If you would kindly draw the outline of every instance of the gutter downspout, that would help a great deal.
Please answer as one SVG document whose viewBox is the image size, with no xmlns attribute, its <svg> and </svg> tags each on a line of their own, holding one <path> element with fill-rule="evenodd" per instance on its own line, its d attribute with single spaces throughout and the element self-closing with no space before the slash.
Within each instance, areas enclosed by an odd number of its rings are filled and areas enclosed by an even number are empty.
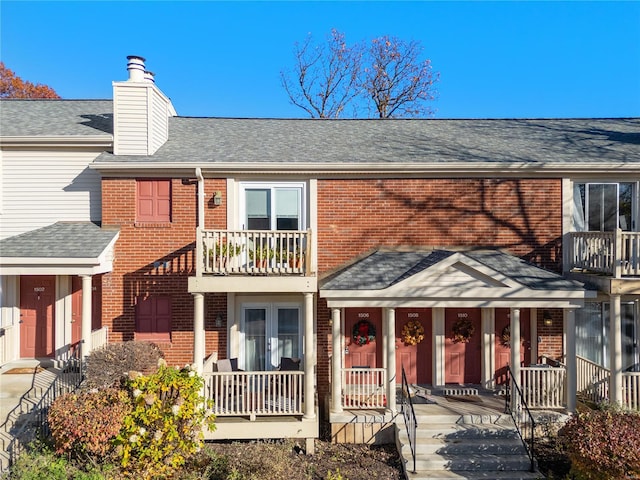
<svg viewBox="0 0 640 480">
<path fill-rule="evenodd" d="M 198 216 L 198 225 L 201 230 L 205 229 L 204 228 L 204 205 L 205 201 L 204 182 L 204 178 L 201 171 L 201 167 L 196 167 L 195 174 L 198 180 L 198 210 L 197 208 Z"/>
</svg>

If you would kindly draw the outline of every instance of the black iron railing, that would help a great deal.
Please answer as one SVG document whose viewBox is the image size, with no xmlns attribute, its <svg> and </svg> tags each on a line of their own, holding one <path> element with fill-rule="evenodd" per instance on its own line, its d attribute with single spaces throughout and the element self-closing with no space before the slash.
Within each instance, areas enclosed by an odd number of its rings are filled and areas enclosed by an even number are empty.
<svg viewBox="0 0 640 480">
<path fill-rule="evenodd" d="M 509 413 L 514 421 L 518 433 L 529 457 L 531 464 L 530 468 L 531 472 L 535 472 L 535 421 L 528 407 L 521 389 L 514 377 L 511 368 L 507 364 L 507 377 L 505 397 L 505 413 Z"/>
<path fill-rule="evenodd" d="M 74 350 L 70 357 L 63 365 L 52 382 L 31 411 L 19 419 L 20 425 L 12 434 L 13 438 L 6 449 L 9 457 L 9 463 L 13 464 L 28 445 L 41 436 L 47 437 L 50 433 L 47 417 L 49 408 L 57 398 L 67 393 L 77 390 L 84 379 L 85 369 L 82 353 L 81 343 Z"/>
<path fill-rule="evenodd" d="M 409 441 L 410 450 L 412 456 L 413 468 L 412 472 L 416 473 L 416 434 L 418 425 L 412 400 L 411 401 L 410 389 L 406 377 L 404 367 L 402 367 L 402 394 L 401 398 L 402 410 L 405 424 Z"/>
</svg>

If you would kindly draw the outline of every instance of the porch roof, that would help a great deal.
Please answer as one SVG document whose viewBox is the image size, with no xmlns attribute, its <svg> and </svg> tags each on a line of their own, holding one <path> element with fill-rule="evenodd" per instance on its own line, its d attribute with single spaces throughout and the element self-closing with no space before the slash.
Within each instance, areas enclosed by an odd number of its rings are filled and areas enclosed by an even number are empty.
<svg viewBox="0 0 640 480">
<path fill-rule="evenodd" d="M 453 306 L 502 307 L 507 306 L 536 307 L 540 306 L 565 308 L 582 306 L 585 298 L 595 296 L 595 292 L 587 291 L 583 284 L 528 263 L 517 257 L 498 250 L 478 250 L 458 251 L 435 249 L 422 251 L 377 251 L 347 267 L 321 282 L 320 296 L 326 298 L 330 306 Z"/>
<path fill-rule="evenodd" d="M 7 275 L 65 274 L 74 275 L 86 274 L 91 275 L 111 271 L 115 243 L 119 235 L 119 229 L 104 229 L 91 222 L 58 222 L 51 225 L 18 235 L 0 240 L 0 269 Z"/>
</svg>

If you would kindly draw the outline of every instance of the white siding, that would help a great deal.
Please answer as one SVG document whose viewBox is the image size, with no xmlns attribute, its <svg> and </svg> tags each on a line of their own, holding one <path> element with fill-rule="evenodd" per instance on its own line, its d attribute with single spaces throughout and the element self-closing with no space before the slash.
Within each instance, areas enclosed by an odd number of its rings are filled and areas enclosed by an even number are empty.
<svg viewBox="0 0 640 480">
<path fill-rule="evenodd" d="M 149 124 L 150 132 L 150 154 L 154 153 L 166 142 L 168 135 L 168 108 L 166 100 L 159 93 L 152 89 L 151 102 L 151 120 Z"/>
<path fill-rule="evenodd" d="M 114 84 L 114 154 L 119 155 L 148 155 L 148 111 L 147 86 L 143 84 L 123 83 Z"/>
<path fill-rule="evenodd" d="M 101 221 L 101 181 L 99 173 L 88 168 L 88 164 L 94 160 L 101 152 L 95 152 L 68 150 L 47 151 L 5 150 L 2 154 L 2 210 L 0 214 L 0 238 L 5 238 L 52 224 L 58 221 Z"/>
</svg>

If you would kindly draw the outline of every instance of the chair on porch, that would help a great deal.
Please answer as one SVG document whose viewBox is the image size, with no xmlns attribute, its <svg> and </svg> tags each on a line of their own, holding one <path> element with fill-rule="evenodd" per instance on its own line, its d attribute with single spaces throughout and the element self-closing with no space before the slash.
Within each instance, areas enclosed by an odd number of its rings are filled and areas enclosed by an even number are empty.
<svg viewBox="0 0 640 480">
<path fill-rule="evenodd" d="M 242 396 L 244 396 L 246 385 L 243 379 L 240 381 L 232 376 L 226 376 L 221 380 L 222 394 L 222 398 L 224 398 L 227 406 L 235 409 L 241 404 Z M 223 373 L 241 372 L 244 371 L 237 368 L 237 358 L 232 358 L 230 359 L 219 359 L 216 364 L 218 372 Z"/>
<path fill-rule="evenodd" d="M 287 376 L 285 377 L 274 377 L 269 390 L 273 393 L 271 399 L 280 409 L 288 409 L 293 407 L 293 404 L 301 400 L 300 392 L 296 392 L 296 380 Z M 282 357 L 277 370 L 281 372 L 285 372 L 300 371 L 301 358 Z"/>
</svg>

